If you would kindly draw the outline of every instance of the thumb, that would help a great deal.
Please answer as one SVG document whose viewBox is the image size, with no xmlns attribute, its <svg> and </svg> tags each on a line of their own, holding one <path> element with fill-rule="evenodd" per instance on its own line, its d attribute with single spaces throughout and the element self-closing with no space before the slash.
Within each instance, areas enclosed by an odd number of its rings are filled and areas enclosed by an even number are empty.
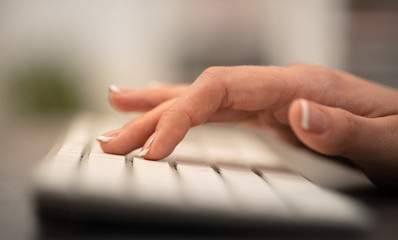
<svg viewBox="0 0 398 240">
<path fill-rule="evenodd" d="M 346 157 L 353 161 L 358 167 L 362 168 L 366 175 L 374 182 L 379 185 L 389 187 L 398 187 L 398 178 L 396 173 L 398 172 L 398 162 L 395 156 L 398 142 L 398 120 L 397 116 L 393 116 L 378 118 L 368 118 L 356 115 L 342 109 L 324 106 L 304 99 L 297 99 L 291 105 L 289 111 L 289 121 L 292 129 L 301 142 L 310 148 L 322 154 Z"/>
</svg>

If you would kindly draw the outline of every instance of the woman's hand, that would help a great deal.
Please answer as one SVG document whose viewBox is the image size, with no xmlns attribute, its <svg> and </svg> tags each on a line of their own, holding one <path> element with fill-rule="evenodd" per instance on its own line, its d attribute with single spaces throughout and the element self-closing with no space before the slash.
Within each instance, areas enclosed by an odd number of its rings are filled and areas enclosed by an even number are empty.
<svg viewBox="0 0 398 240">
<path fill-rule="evenodd" d="M 110 131 L 99 138 L 103 150 L 108 153 L 125 154 L 135 149 L 143 147 L 140 155 L 147 159 L 160 159 L 169 155 L 191 127 L 208 122 L 242 122 L 269 127 L 283 137 L 288 138 L 295 137 L 310 148 L 322 154 L 346 157 L 362 168 L 369 178 L 377 184 L 386 187 L 398 187 L 398 91 L 366 81 L 350 74 L 310 64 L 296 64 L 286 67 L 262 66 L 211 67 L 204 71 L 191 86 L 176 86 L 166 85 L 153 88 L 135 90 L 112 86 L 109 97 L 113 107 L 121 111 L 146 111 L 141 116 L 131 121 L 120 129 Z"/>
</svg>

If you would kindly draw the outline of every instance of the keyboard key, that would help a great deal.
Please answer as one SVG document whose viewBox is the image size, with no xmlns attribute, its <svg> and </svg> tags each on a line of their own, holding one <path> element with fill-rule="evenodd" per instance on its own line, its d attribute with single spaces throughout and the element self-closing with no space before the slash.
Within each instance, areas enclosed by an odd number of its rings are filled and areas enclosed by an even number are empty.
<svg viewBox="0 0 398 240">
<path fill-rule="evenodd" d="M 79 151 L 73 152 L 67 151 L 69 152 L 59 152 L 54 156 L 50 159 L 42 163 L 40 167 L 36 173 L 37 177 L 36 178 L 37 182 L 45 189 L 49 189 L 56 192 L 61 191 L 65 191 L 65 189 L 71 189 L 74 185 L 75 181 L 79 168 L 81 154 Z"/>
<path fill-rule="evenodd" d="M 284 219 L 291 218 L 291 214 L 285 204 L 269 185 L 260 177 L 249 170 L 232 170 L 224 168 L 220 171 L 226 187 L 230 193 L 232 198 L 238 205 L 243 214 L 254 215 L 265 217 L 271 219 L 279 218 Z"/>
<path fill-rule="evenodd" d="M 242 129 L 236 129 L 233 131 L 229 131 L 226 135 L 229 140 L 235 143 L 233 145 L 237 147 L 239 152 L 239 161 L 243 163 L 244 165 L 252 167 L 263 167 L 270 168 L 280 167 L 285 165 L 275 153 L 262 141 L 255 135 Z"/>
<path fill-rule="evenodd" d="M 178 162 L 193 163 L 197 162 L 202 163 L 206 162 L 208 160 L 205 153 L 203 152 L 203 148 L 199 147 L 201 146 L 201 142 L 197 139 L 190 139 L 190 134 L 188 134 L 184 139 L 182 142 L 180 142 L 169 157 L 171 159 Z"/>
<path fill-rule="evenodd" d="M 237 143 L 231 140 L 227 130 L 220 126 L 209 125 L 207 126 L 203 126 L 197 134 L 199 135 L 203 142 L 202 151 L 202 155 L 206 157 L 209 163 L 215 164 L 221 166 L 221 165 L 244 166 L 244 162 L 239 159 L 241 156 Z"/>
<path fill-rule="evenodd" d="M 279 194 L 283 197 L 288 205 L 289 205 L 299 221 L 312 222 L 316 222 L 320 224 L 328 222 L 330 223 L 334 221 L 347 224 L 353 224 L 357 221 L 355 212 L 358 213 L 358 209 L 346 199 L 336 196 L 330 192 L 315 185 L 303 177 L 299 175 L 262 171 L 264 177 L 275 190 Z"/>
<path fill-rule="evenodd" d="M 191 208 L 198 213 L 210 211 L 214 213 L 231 213 L 236 211 L 236 206 L 232 200 L 222 180 L 221 176 L 208 166 L 190 165 L 178 164 L 177 166 L 179 181 L 181 188 L 183 199 L 188 207 Z"/>
<path fill-rule="evenodd" d="M 144 204 L 160 204 L 161 206 L 165 205 L 177 208 L 181 207 L 181 199 L 177 179 L 177 172 L 171 167 L 167 161 L 151 161 L 138 158 L 134 158 L 133 160 L 129 182 L 129 193 L 131 198 Z"/>
<path fill-rule="evenodd" d="M 95 196 L 107 199 L 115 199 L 126 200 L 127 190 L 128 173 L 126 167 L 124 156 L 120 156 L 101 153 L 91 153 L 87 160 L 80 165 L 78 183 L 79 194 L 83 196 Z"/>
<path fill-rule="evenodd" d="M 41 184 L 47 188 L 51 188 L 55 191 L 61 190 L 64 188 L 69 189 L 73 188 L 80 165 L 80 161 L 84 155 L 90 141 L 90 136 L 88 133 L 89 125 L 87 121 L 88 117 L 84 115 L 72 122 L 59 150 L 55 153 L 50 153 L 49 155 L 41 165 L 37 174 L 37 179 Z M 51 178 L 51 181 L 46 180 Z"/>
</svg>

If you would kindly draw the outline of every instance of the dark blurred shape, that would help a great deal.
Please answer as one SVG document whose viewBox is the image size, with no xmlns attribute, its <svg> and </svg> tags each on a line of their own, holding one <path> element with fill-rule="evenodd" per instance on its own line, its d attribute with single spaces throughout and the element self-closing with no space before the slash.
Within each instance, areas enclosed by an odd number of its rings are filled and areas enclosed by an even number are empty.
<svg viewBox="0 0 398 240">
<path fill-rule="evenodd" d="M 349 37 L 348 41 L 349 47 L 349 66 L 348 70 L 353 73 L 383 84 L 398 88 L 398 27 L 398 1 L 392 0 L 375 1 L 367 0 L 351 0 L 349 6 L 350 18 Z"/>
<path fill-rule="evenodd" d="M 203 70 L 211 66 L 257 65 L 270 64 L 268 56 L 264 56 L 264 42 L 263 31 L 266 30 L 264 24 L 263 13 L 264 2 L 258 1 L 194 1 L 181 4 L 184 9 L 180 17 L 183 24 L 181 24 L 180 35 L 177 40 L 179 45 L 179 51 L 176 56 L 179 67 L 178 71 L 182 82 L 192 82 L 200 75 Z"/>
<path fill-rule="evenodd" d="M 10 106 L 9 107 L 17 113 L 22 113 L 43 115 L 52 113 L 65 114 L 74 112 L 82 108 L 82 104 L 81 97 L 78 93 L 77 80 L 69 69 L 56 61 L 40 61 L 15 70 L 11 72 L 9 79 L 9 86 L 10 90 L 8 96 Z"/>
</svg>

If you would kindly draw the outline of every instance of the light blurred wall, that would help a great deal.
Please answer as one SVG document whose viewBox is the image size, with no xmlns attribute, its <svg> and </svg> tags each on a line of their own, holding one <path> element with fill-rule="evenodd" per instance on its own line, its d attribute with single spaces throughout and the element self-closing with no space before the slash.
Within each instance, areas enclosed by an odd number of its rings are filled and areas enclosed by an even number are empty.
<svg viewBox="0 0 398 240">
<path fill-rule="evenodd" d="M 106 96 L 108 84 L 128 85 L 138 87 L 145 86 L 149 81 L 160 80 L 168 80 L 169 64 L 168 57 L 172 48 L 170 38 L 176 34 L 172 32 L 178 29 L 176 20 L 177 14 L 178 1 L 136 1 L 116 0 L 112 1 L 96 0 L 85 0 L 55 1 L 51 0 L 25 1 L 18 0 L 2 2 L 2 11 L 0 25 L 1 39 L 0 48 L 2 53 L 0 57 L 4 72 L 19 64 L 22 69 L 25 63 L 31 61 L 38 61 L 42 58 L 51 57 L 60 58 L 80 73 L 79 85 L 80 93 L 84 95 L 88 105 L 98 109 L 98 106 L 107 106 Z"/>
<path fill-rule="evenodd" d="M 101 111 L 110 111 L 106 97 L 108 84 L 112 84 L 142 87 L 153 81 L 182 82 L 191 82 L 209 65 L 267 64 L 284 65 L 298 61 L 306 61 L 337 68 L 345 69 L 347 5 L 345 0 L 282 0 L 193 0 L 189 1 L 179 0 L 71 0 L 67 1 L 41 0 L 34 1 L 24 0 L 2 1 L 0 3 L 0 74 L 3 80 L 0 82 L 2 91 L 7 91 L 6 72 L 18 66 L 22 69 L 27 62 L 39 60 L 48 56 L 62 59 L 78 73 L 77 89 L 89 108 Z"/>
<path fill-rule="evenodd" d="M 298 61 L 306 61 L 334 68 L 344 69 L 346 65 L 347 49 L 347 36 L 348 14 L 347 9 L 348 5 L 348 1 L 336 0 L 332 1 L 318 0 L 303 0 L 299 1 L 291 0 L 268 0 L 266 4 L 264 15 L 264 19 L 266 24 L 266 31 L 264 31 L 265 50 L 264 54 L 269 56 L 271 60 L 274 64 L 283 65 Z"/>
</svg>

